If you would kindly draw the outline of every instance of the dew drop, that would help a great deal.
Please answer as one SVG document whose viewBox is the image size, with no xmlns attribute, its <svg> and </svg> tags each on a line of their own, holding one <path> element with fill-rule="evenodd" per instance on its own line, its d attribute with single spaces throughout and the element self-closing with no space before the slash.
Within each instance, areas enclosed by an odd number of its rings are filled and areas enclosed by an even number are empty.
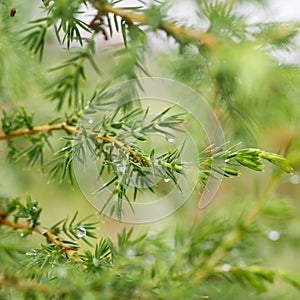
<svg viewBox="0 0 300 300">
<path fill-rule="evenodd" d="M 274 230 L 271 230 L 267 232 L 267 234 L 268 238 L 272 241 L 276 241 L 279 240 L 280 236 L 280 233 L 278 231 Z"/>
<path fill-rule="evenodd" d="M 25 237 L 25 234 L 23 233 L 20 234 L 21 237 Z"/>
<path fill-rule="evenodd" d="M 117 164 L 116 167 L 118 173 L 123 174 L 124 174 L 126 170 L 126 166 L 122 164 Z"/>
<path fill-rule="evenodd" d="M 133 258 L 136 254 L 136 253 L 135 249 L 131 248 L 129 248 L 128 250 L 127 248 L 125 255 L 129 258 Z"/>
<path fill-rule="evenodd" d="M 82 226 L 78 226 L 76 229 L 76 236 L 79 238 L 84 238 L 86 235 L 86 229 Z"/>
<path fill-rule="evenodd" d="M 89 119 L 88 122 L 89 124 L 93 124 L 95 122 L 91 119 Z"/>
<path fill-rule="evenodd" d="M 170 180 L 170 178 L 164 178 L 164 182 L 168 183 Z"/>
<path fill-rule="evenodd" d="M 31 209 L 32 211 L 36 211 L 37 209 L 36 205 L 35 207 L 34 205 Z"/>
<path fill-rule="evenodd" d="M 222 268 L 223 272 L 229 272 L 231 268 L 231 265 L 229 264 L 223 264 Z"/>
<path fill-rule="evenodd" d="M 291 176 L 290 179 L 290 183 L 296 185 L 300 183 L 300 175 L 295 174 Z"/>
<path fill-rule="evenodd" d="M 158 237 L 157 236 L 156 232 L 152 231 L 149 231 L 147 235 L 147 238 L 150 240 L 154 240 Z"/>
<path fill-rule="evenodd" d="M 228 163 L 230 160 L 231 159 L 225 159 L 225 163 Z"/>
<path fill-rule="evenodd" d="M 95 267 L 99 266 L 100 263 L 98 259 L 97 258 L 93 258 L 92 262 Z"/>
<path fill-rule="evenodd" d="M 36 256 L 37 255 L 37 251 L 34 249 L 32 249 L 26 252 L 27 257 L 28 256 Z"/>
<path fill-rule="evenodd" d="M 167 140 L 169 143 L 174 143 L 175 139 L 171 137 L 168 137 Z"/>
</svg>

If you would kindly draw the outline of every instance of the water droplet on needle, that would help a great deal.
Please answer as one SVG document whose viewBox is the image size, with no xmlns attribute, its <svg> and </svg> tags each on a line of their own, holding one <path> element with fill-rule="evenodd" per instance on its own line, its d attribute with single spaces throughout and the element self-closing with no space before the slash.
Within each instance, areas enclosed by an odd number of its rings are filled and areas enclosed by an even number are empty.
<svg viewBox="0 0 300 300">
<path fill-rule="evenodd" d="M 267 234 L 268 238 L 272 241 L 276 241 L 279 240 L 280 236 L 280 233 L 278 231 L 274 230 L 271 230 L 267 232 Z"/>
<path fill-rule="evenodd" d="M 231 265 L 229 264 L 223 264 L 222 269 L 224 272 L 229 272 L 231 268 Z"/>
<path fill-rule="evenodd" d="M 97 258 L 93 258 L 92 262 L 95 267 L 97 267 L 100 263 L 100 262 Z"/>
<path fill-rule="evenodd" d="M 84 238 L 86 235 L 86 229 L 82 226 L 78 226 L 76 229 L 76 236 L 79 238 Z"/>
<path fill-rule="evenodd" d="M 117 171 L 118 173 L 123 174 L 124 174 L 126 170 L 126 166 L 122 164 L 118 164 L 116 165 Z"/>
<path fill-rule="evenodd" d="M 37 255 L 37 251 L 34 249 L 32 249 L 26 252 L 27 257 L 28 256 L 36 256 Z"/>
</svg>

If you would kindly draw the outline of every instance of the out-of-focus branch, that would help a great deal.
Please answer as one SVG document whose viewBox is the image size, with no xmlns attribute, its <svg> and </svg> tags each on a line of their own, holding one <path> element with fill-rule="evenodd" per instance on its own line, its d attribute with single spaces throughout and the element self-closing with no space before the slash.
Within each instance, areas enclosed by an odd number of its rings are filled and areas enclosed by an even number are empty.
<svg viewBox="0 0 300 300">
<path fill-rule="evenodd" d="M 46 293 L 48 292 L 53 293 L 53 287 L 45 285 L 46 284 L 39 283 L 33 280 L 28 280 L 13 278 L 3 273 L 0 273 L 0 286 L 6 286 L 25 291 L 29 290 L 33 290 L 37 291 L 41 293 Z M 56 284 L 55 290 L 60 292 L 62 295 L 68 294 L 71 292 L 64 287 L 58 286 Z"/>
<path fill-rule="evenodd" d="M 261 196 L 255 203 L 252 209 L 244 216 L 240 222 L 240 225 L 235 227 L 228 235 L 224 237 L 223 243 L 218 247 L 205 264 L 205 266 L 197 275 L 193 280 L 196 282 L 201 280 L 210 274 L 214 269 L 220 262 L 228 252 L 228 249 L 232 248 L 238 242 L 239 242 L 249 227 L 256 219 L 258 215 L 261 211 L 266 201 L 267 201 L 277 185 L 278 184 L 281 172 L 279 171 L 272 176 L 266 187 L 264 192 Z"/>
<path fill-rule="evenodd" d="M 217 38 L 211 33 L 200 30 L 199 29 L 189 28 L 185 26 L 181 26 L 172 21 L 162 20 L 157 28 L 165 32 L 176 39 L 184 41 L 189 41 L 199 43 L 199 44 L 208 48 L 215 48 L 218 43 Z M 98 0 L 94 2 L 94 7 L 99 11 L 99 15 L 106 13 L 112 13 L 113 15 L 121 17 L 131 23 L 135 22 L 141 25 L 151 25 L 151 18 L 143 13 L 131 11 L 125 8 L 118 8 L 105 4 Z"/>
</svg>

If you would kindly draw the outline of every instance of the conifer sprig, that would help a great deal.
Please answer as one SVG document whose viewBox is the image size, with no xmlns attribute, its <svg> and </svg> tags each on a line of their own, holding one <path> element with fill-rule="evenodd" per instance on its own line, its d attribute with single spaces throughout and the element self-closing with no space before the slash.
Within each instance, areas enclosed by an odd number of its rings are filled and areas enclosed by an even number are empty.
<svg viewBox="0 0 300 300">
<path fill-rule="evenodd" d="M 76 221 L 77 216 L 76 212 L 70 222 L 66 219 L 61 221 L 54 225 L 49 229 L 42 227 L 39 220 L 41 211 L 42 209 L 38 206 L 38 202 L 27 195 L 26 203 L 25 205 L 17 198 L 10 201 L 6 199 L 2 199 L 1 202 L 0 225 L 11 227 L 13 230 L 22 230 L 22 236 L 30 234 L 34 232 L 46 237 L 47 242 L 62 249 L 68 257 L 73 257 L 79 246 L 74 240 L 81 239 L 88 244 L 90 244 L 86 237 L 95 238 L 95 236 L 92 232 L 95 228 L 95 223 L 83 223 L 87 218 L 80 221 Z M 64 233 L 69 240 L 60 237 L 61 233 Z"/>
<path fill-rule="evenodd" d="M 87 158 L 91 157 L 100 164 L 99 175 L 109 177 L 102 186 L 95 189 L 95 193 L 100 195 L 109 189 L 110 193 L 102 208 L 103 212 L 116 198 L 117 202 L 110 207 L 110 214 L 122 218 L 123 201 L 129 202 L 130 206 L 145 189 L 153 193 L 161 180 L 172 181 L 180 191 L 181 187 L 178 183 L 178 175 L 185 176 L 191 162 L 181 161 L 181 153 L 182 149 L 169 147 L 168 151 L 161 153 L 157 153 L 156 149 L 152 148 L 150 153 L 144 150 L 138 143 L 147 141 L 149 133 L 159 133 L 168 139 L 175 133 L 178 128 L 185 120 L 185 115 L 181 113 L 168 114 L 171 108 L 167 108 L 153 118 L 148 118 L 149 109 L 133 108 L 124 115 L 120 108 L 107 115 L 97 124 L 89 124 L 90 120 L 84 120 L 90 125 L 82 124 L 76 126 L 67 124 L 68 120 L 64 123 L 47 125 L 33 126 L 32 119 L 24 110 L 10 117 L 5 112 L 2 122 L 4 126 L 0 139 L 7 139 L 12 159 L 16 161 L 26 157 L 29 166 L 32 167 L 40 158 L 42 167 L 48 169 L 50 179 L 59 178 L 62 182 L 67 176 L 74 184 L 73 164 L 75 160 L 80 161 L 83 168 Z M 233 147 L 227 149 L 226 144 L 218 147 L 210 147 L 200 153 L 199 160 L 193 163 L 198 169 L 200 183 L 205 187 L 207 179 L 212 176 L 218 179 L 218 175 L 229 177 L 239 176 L 240 172 L 237 167 L 242 166 L 257 171 L 262 171 L 262 160 L 267 160 L 289 174 L 292 170 L 285 158 L 277 154 L 266 152 L 259 149 L 249 148 L 237 150 Z M 58 130 L 65 131 L 70 135 L 62 138 L 65 142 L 63 147 L 54 153 L 48 162 L 44 163 L 45 145 L 51 149 L 51 132 Z M 10 139 L 22 136 L 31 144 L 26 148 L 18 150 Z M 90 106 L 88 115 L 98 112 L 99 107 Z M 133 142 L 128 143 L 127 138 L 135 138 Z"/>
</svg>

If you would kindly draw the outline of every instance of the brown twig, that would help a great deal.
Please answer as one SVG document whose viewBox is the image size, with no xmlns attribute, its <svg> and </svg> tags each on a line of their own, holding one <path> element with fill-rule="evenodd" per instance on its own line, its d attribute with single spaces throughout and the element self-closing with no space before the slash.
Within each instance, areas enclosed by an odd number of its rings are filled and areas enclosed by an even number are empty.
<svg viewBox="0 0 300 300">
<path fill-rule="evenodd" d="M 2 215 L 4 214 L 0 214 L 0 226 L 2 225 L 10 227 L 16 229 L 24 229 L 28 231 L 29 232 L 35 232 L 42 235 L 46 237 L 49 242 L 62 248 L 68 257 L 72 257 L 74 254 L 78 249 L 78 248 L 73 246 L 67 245 L 61 241 L 58 237 L 49 230 L 43 227 L 39 226 L 30 226 L 28 222 L 24 221 L 25 222 L 17 222 L 7 219 Z"/>
<path fill-rule="evenodd" d="M 76 133 L 80 133 L 80 131 L 74 126 L 63 123 L 61 124 L 45 125 L 41 125 L 33 127 L 32 129 L 24 128 L 23 128 L 16 130 L 9 131 L 8 133 L 0 132 L 0 140 L 8 140 L 12 138 L 29 135 L 34 135 L 38 133 L 45 132 L 49 132 L 63 130 L 71 134 L 75 135 Z M 137 152 L 132 149 L 132 148 L 127 146 L 123 143 L 119 141 L 116 140 L 116 137 L 103 135 L 104 134 L 98 134 L 97 139 L 112 143 L 113 141 L 117 148 L 124 148 L 130 152 L 133 156 L 137 156 Z"/>
<path fill-rule="evenodd" d="M 81 132 L 76 126 L 68 125 L 65 123 L 60 124 L 46 125 L 41 125 L 33 127 L 32 129 L 24 128 L 19 129 L 10 131 L 7 133 L 0 132 L 0 140 L 7 140 L 18 137 L 23 136 L 32 135 L 43 132 L 49 132 L 63 130 L 73 135 L 80 134 Z M 111 143 L 113 147 L 127 151 L 134 157 L 136 161 L 142 160 L 149 165 L 150 161 L 148 157 L 144 156 L 137 151 L 133 148 L 128 145 L 117 139 L 117 136 L 109 136 L 102 134 L 97 134 L 96 139 L 105 142 Z M 172 168 L 172 164 L 165 162 L 164 161 L 163 165 L 168 168 Z M 176 169 L 181 171 L 183 166 L 175 166 Z M 156 162 L 154 164 L 155 167 L 159 167 L 160 163 Z M 94 132 L 90 131 L 88 132 L 94 135 Z"/>
<path fill-rule="evenodd" d="M 33 135 L 42 132 L 49 132 L 61 130 L 64 130 L 68 132 L 73 134 L 76 133 L 76 127 L 62 123 L 63 124 L 44 125 L 36 126 L 31 129 L 27 128 L 23 128 L 15 130 L 10 131 L 7 133 L 0 132 L 0 140 L 8 139 L 19 136 L 26 135 Z"/>
</svg>

